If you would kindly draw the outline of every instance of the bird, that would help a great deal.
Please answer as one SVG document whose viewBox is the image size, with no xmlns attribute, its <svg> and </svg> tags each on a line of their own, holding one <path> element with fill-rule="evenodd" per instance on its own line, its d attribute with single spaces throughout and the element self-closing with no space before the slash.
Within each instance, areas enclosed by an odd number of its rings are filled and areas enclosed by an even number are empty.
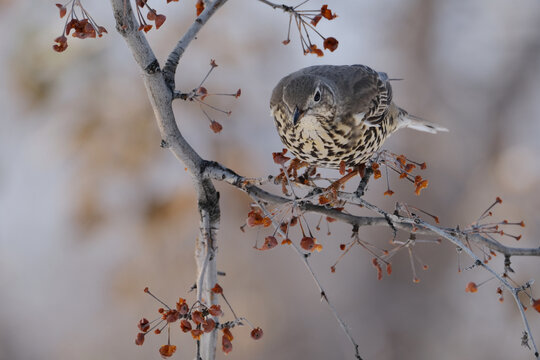
<svg viewBox="0 0 540 360">
<path fill-rule="evenodd" d="M 313 166 L 328 168 L 340 168 L 344 165 L 354 167 L 366 164 L 381 147 L 386 138 L 401 128 L 409 128 L 429 133 L 435 133 L 448 130 L 443 127 L 411 115 L 393 102 L 392 89 L 388 75 L 383 72 L 378 72 L 365 65 L 318 65 L 304 68 L 290 74 L 281 79 L 273 90 L 270 102 L 271 114 L 282 142 L 295 157 Z"/>
</svg>

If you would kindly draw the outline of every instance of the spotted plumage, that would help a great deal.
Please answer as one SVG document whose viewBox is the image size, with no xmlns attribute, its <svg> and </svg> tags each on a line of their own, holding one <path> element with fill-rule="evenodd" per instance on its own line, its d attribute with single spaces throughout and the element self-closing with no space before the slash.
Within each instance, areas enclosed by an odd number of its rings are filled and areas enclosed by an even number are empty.
<svg viewBox="0 0 540 360">
<path fill-rule="evenodd" d="M 343 161 L 347 166 L 354 166 L 367 162 L 379 148 L 386 138 L 399 128 L 408 127 L 418 130 L 434 133 L 447 130 L 434 124 L 413 117 L 392 102 L 392 89 L 387 75 L 363 65 L 340 66 L 324 65 L 304 68 L 281 79 L 273 90 L 270 105 L 277 129 L 283 143 L 296 157 L 313 165 L 337 169 Z"/>
</svg>

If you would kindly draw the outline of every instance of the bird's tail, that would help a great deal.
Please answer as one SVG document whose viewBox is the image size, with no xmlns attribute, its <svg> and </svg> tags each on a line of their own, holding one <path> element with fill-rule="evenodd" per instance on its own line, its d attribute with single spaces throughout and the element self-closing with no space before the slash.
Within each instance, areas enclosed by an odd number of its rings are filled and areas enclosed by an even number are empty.
<svg viewBox="0 0 540 360">
<path fill-rule="evenodd" d="M 404 109 L 400 109 L 398 117 L 399 119 L 399 123 L 398 128 L 410 128 L 416 130 L 430 133 L 435 134 L 439 132 L 445 132 L 450 131 L 446 128 L 431 122 L 427 121 L 423 119 L 407 113 Z"/>
</svg>

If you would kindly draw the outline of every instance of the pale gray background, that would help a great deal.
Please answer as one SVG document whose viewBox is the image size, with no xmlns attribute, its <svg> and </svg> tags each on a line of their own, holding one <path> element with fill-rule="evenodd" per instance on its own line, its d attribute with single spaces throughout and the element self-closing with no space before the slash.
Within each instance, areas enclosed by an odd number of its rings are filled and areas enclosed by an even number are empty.
<svg viewBox="0 0 540 360">
<path fill-rule="evenodd" d="M 115 32 L 109 2 L 85 1 L 89 11 L 110 33 L 100 40 L 70 40 L 67 52 L 58 55 L 50 48 L 63 25 L 53 1 L 0 1 L 0 107 L 2 111 L 0 131 L 0 359 L 159 359 L 158 346 L 166 342 L 165 336 L 150 336 L 142 348 L 133 344 L 139 317 L 152 317 L 158 305 L 141 291 L 147 285 L 171 305 L 194 281 L 193 249 L 197 217 L 190 179 L 170 153 L 159 148 L 160 139 L 138 70 L 122 38 Z M 178 121 L 186 137 L 204 157 L 218 160 L 249 177 L 278 172 L 269 153 L 282 148 L 267 107 L 271 90 L 280 77 L 307 65 L 363 63 L 406 80 L 394 84 L 395 100 L 410 112 L 450 128 L 450 133 L 434 136 L 406 130 L 388 140 L 386 148 L 428 163 L 429 188 L 416 198 L 410 185 L 391 179 L 396 196 L 383 198 L 384 182 L 372 183 L 367 198 L 389 210 L 398 199 L 437 213 L 445 226 L 471 223 L 497 195 L 505 201 L 495 214 L 528 223 L 520 243 L 505 239 L 508 245 L 540 246 L 539 198 L 540 172 L 538 135 L 540 131 L 540 3 L 535 0 L 414 1 L 384 0 L 333 1 L 330 6 L 340 18 L 319 24 L 319 30 L 340 40 L 339 50 L 322 58 L 302 55 L 296 33 L 287 47 L 282 45 L 289 17 L 258 2 L 231 0 L 217 13 L 188 50 L 179 67 L 176 84 L 184 91 L 195 87 L 206 72 L 211 57 L 220 64 L 206 85 L 212 91 L 243 90 L 240 100 L 218 99 L 212 103 L 234 110 L 230 118 L 214 115 L 225 127 L 220 135 L 213 134 L 196 104 L 175 103 Z M 329 268 L 339 254 L 338 245 L 349 238 L 350 227 L 333 224 L 332 238 L 320 237 L 325 250 L 313 258 L 316 269 L 339 313 L 348 321 L 366 359 L 530 359 L 532 355 L 520 346 L 521 320 L 508 294 L 503 304 L 498 303 L 495 283 L 488 283 L 475 295 L 464 293 L 466 282 L 487 280 L 487 273 L 474 271 L 458 274 L 455 251 L 449 244 L 421 246 L 417 254 L 431 266 L 429 272 L 420 272 L 421 284 L 413 284 L 406 254 L 399 254 L 393 263 L 394 275 L 378 282 L 368 254 L 355 248 L 331 275 Z M 265 253 L 252 250 L 257 231 L 239 232 L 248 210 L 248 198 L 230 187 L 218 185 L 222 195 L 219 268 L 229 274 L 221 282 L 236 311 L 264 329 L 264 339 L 254 343 L 247 329 L 235 330 L 233 359 L 321 359 L 350 358 L 351 348 L 295 254 L 284 246 Z M 161 61 L 194 18 L 194 0 L 176 2 L 152 1 L 168 18 L 162 29 L 148 36 Z M 540 259 L 515 259 L 516 280 L 525 281 L 540 274 Z M 175 359 L 193 359 L 193 341 L 175 329 L 172 342 L 179 346 Z M 362 237 L 385 247 L 392 234 L 387 229 L 362 230 Z M 540 342 L 540 314 L 529 310 L 528 314 L 534 334 Z M 317 8 L 323 3 L 314 0 L 308 7 Z"/>
</svg>

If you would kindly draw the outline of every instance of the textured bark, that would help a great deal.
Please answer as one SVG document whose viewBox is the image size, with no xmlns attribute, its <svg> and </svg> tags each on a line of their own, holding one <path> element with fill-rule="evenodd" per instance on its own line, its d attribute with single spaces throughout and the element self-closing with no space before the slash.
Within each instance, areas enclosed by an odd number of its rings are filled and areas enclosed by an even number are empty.
<svg viewBox="0 0 540 360">
<path fill-rule="evenodd" d="M 197 299 L 203 301 L 209 306 L 216 303 L 211 289 L 217 281 L 216 255 L 217 239 L 216 235 L 220 219 L 219 194 L 212 183 L 211 179 L 204 177 L 204 161 L 195 151 L 183 137 L 177 125 L 172 107 L 174 80 L 174 73 L 185 47 L 194 38 L 198 31 L 216 10 L 225 0 L 218 0 L 209 6 L 198 18 L 171 54 L 168 64 L 169 78 L 168 82 L 144 34 L 137 29 L 137 24 L 130 1 L 118 0 L 111 0 L 118 31 L 124 38 L 142 72 L 145 85 L 162 139 L 161 146 L 170 150 L 187 168 L 192 178 L 197 194 L 200 217 L 199 234 L 196 245 L 195 254 L 197 266 Z M 203 335 L 200 345 L 200 354 L 204 360 L 211 360 L 215 358 L 217 335 L 215 329 L 212 333 Z"/>
</svg>

